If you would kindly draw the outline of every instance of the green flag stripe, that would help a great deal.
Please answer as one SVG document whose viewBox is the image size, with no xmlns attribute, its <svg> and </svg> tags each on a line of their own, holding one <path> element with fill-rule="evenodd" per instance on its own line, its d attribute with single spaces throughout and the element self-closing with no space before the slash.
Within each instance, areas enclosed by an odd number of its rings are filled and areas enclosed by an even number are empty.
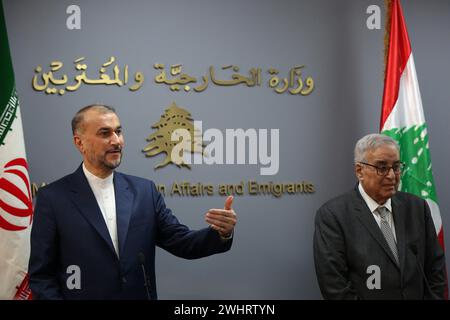
<svg viewBox="0 0 450 320">
<path fill-rule="evenodd" d="M 0 89 L 0 115 L 2 115 L 7 107 L 9 101 L 12 96 L 12 94 L 14 87 L 14 76 L 9 47 L 7 33 L 2 1 L 0 0 L 0 65 L 0 72 L 1 76 Z"/>
<path fill-rule="evenodd" d="M 17 108 L 19 104 L 18 97 L 14 87 L 10 95 L 10 98 L 4 107 L 0 116 L 0 146 L 4 144 L 4 141 L 7 135 L 11 128 L 13 122 L 16 116 Z"/>
</svg>

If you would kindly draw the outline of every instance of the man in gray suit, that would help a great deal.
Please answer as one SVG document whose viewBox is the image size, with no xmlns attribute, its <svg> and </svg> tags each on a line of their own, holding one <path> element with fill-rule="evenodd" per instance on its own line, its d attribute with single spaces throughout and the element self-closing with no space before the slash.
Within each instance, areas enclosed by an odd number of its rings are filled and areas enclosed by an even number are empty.
<svg viewBox="0 0 450 320">
<path fill-rule="evenodd" d="M 404 164 L 400 162 L 399 148 L 397 142 L 388 136 L 377 134 L 369 134 L 358 141 L 355 147 L 355 172 L 359 182 L 355 189 L 327 202 L 317 211 L 315 223 L 314 246 L 314 255 L 317 278 L 324 299 L 444 299 L 447 291 L 444 253 L 438 241 L 430 210 L 425 200 L 397 190 Z"/>
</svg>

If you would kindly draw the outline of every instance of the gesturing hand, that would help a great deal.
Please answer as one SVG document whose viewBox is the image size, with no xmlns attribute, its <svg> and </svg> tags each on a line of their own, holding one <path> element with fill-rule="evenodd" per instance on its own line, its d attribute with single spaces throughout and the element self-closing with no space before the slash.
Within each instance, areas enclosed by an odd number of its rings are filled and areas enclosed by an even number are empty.
<svg viewBox="0 0 450 320">
<path fill-rule="evenodd" d="M 230 237 L 232 233 L 237 221 L 237 218 L 236 214 L 232 208 L 233 196 L 228 196 L 225 202 L 224 209 L 210 209 L 205 217 L 205 221 L 223 237 L 225 238 Z"/>
</svg>

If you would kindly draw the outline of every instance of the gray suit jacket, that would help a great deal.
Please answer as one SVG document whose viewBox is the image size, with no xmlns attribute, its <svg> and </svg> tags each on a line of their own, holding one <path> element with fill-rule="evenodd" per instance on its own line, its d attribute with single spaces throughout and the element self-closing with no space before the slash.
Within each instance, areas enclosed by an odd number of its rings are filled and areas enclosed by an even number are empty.
<svg viewBox="0 0 450 320">
<path fill-rule="evenodd" d="M 428 205 L 424 200 L 408 193 L 398 192 L 392 197 L 392 210 L 394 218 L 399 258 L 398 266 L 379 227 L 357 188 L 327 202 L 317 211 L 315 223 L 314 244 L 314 257 L 317 277 L 322 294 L 325 299 L 435 299 L 444 298 L 447 289 L 446 284 L 445 257 L 438 241 Z M 368 267 L 377 266 L 380 271 L 380 288 L 368 289 L 367 280 L 373 273 Z"/>
</svg>

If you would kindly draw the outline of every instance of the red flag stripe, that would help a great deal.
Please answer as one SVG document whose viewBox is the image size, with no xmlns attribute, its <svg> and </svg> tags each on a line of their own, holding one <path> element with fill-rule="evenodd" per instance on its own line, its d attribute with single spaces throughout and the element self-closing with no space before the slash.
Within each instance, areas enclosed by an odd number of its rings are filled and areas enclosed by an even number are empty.
<svg viewBox="0 0 450 320">
<path fill-rule="evenodd" d="M 381 117 L 380 124 L 380 129 L 381 131 L 386 120 L 394 107 L 399 95 L 399 91 L 400 79 L 411 53 L 411 48 L 407 30 L 399 0 L 392 0 L 391 20 L 391 24 L 388 55 L 386 67 L 385 80 L 385 84 L 383 96 Z"/>
<path fill-rule="evenodd" d="M 29 287 L 29 276 L 27 273 L 20 285 L 16 287 L 17 291 L 13 299 L 16 300 L 32 300 L 32 295 L 31 291 Z"/>
</svg>

